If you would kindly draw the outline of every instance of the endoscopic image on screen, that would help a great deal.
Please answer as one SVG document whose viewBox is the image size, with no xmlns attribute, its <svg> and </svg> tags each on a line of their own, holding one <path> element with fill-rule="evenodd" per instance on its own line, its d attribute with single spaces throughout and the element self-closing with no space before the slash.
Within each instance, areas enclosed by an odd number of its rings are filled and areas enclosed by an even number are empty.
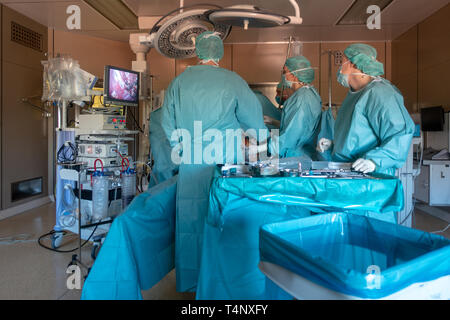
<svg viewBox="0 0 450 320">
<path fill-rule="evenodd" d="M 124 71 L 110 69 L 110 77 L 109 96 L 114 99 L 122 100 L 127 101 L 137 101 L 138 82 L 138 78 L 137 74 L 131 73 Z"/>
</svg>

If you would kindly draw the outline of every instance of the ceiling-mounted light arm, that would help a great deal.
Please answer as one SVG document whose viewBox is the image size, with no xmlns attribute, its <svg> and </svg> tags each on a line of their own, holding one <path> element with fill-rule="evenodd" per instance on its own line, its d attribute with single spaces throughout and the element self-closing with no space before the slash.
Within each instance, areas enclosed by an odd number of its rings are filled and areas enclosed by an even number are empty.
<svg viewBox="0 0 450 320">
<path fill-rule="evenodd" d="M 184 0 L 180 0 L 180 7 L 173 10 L 164 15 L 159 19 L 155 22 L 148 35 L 143 35 L 139 36 L 139 42 L 141 45 L 145 45 L 149 47 L 150 49 L 154 47 L 155 43 L 156 34 L 158 30 L 159 26 L 158 25 L 165 19 L 171 15 L 178 12 L 184 12 L 184 9 L 190 9 L 195 7 L 208 6 L 215 7 L 221 9 L 222 7 L 218 5 L 205 3 L 200 3 L 187 6 L 184 6 Z M 194 44 L 195 46 L 195 42 L 193 42 Z"/>
<path fill-rule="evenodd" d="M 303 19 L 301 18 L 300 13 L 300 8 L 296 0 L 289 0 L 290 4 L 291 3 L 295 10 L 295 16 L 289 16 L 290 20 L 290 24 L 302 24 Z"/>
</svg>

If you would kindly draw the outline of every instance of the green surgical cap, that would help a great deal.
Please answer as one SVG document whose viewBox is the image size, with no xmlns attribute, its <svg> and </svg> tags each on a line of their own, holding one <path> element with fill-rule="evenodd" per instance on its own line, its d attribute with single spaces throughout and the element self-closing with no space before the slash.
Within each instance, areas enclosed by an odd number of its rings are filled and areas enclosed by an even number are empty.
<svg viewBox="0 0 450 320">
<path fill-rule="evenodd" d="M 223 42 L 219 35 L 211 31 L 207 31 L 197 36 L 195 44 L 196 48 L 196 54 L 200 60 L 213 60 L 217 62 L 223 57 L 224 53 L 224 49 Z"/>
<path fill-rule="evenodd" d="M 380 76 L 384 74 L 384 67 L 382 63 L 376 60 L 377 56 L 376 49 L 369 45 L 363 44 L 352 44 L 346 48 L 344 52 L 348 59 L 360 70 L 364 73 L 371 76 Z"/>
<path fill-rule="evenodd" d="M 299 81 L 310 84 L 314 79 L 315 75 L 314 69 L 311 66 L 311 64 L 309 60 L 303 56 L 295 56 L 288 59 L 287 59 L 285 64 L 289 71 L 298 78 Z M 305 70 L 300 70 L 302 69 L 307 69 Z"/>
</svg>

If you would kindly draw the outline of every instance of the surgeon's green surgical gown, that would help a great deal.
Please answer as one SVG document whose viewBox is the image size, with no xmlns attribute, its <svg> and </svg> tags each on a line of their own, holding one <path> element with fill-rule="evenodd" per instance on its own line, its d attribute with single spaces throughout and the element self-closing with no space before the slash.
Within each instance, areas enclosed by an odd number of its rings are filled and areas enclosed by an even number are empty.
<svg viewBox="0 0 450 320">
<path fill-rule="evenodd" d="M 281 120 L 279 141 L 277 147 L 277 139 L 273 139 L 271 146 L 271 154 L 277 154 L 276 149 L 278 147 L 280 157 L 284 158 L 289 157 L 294 157 L 305 156 L 313 159 L 315 154 L 316 142 L 320 129 L 320 123 L 322 111 L 321 106 L 321 99 L 315 88 L 311 86 L 305 86 L 295 91 L 295 92 L 285 103 L 283 108 Z"/>
<path fill-rule="evenodd" d="M 404 105 L 403 97 L 396 87 L 386 80 L 378 77 L 361 90 L 356 92 L 350 90 L 338 113 L 335 125 L 334 136 L 334 143 L 332 155 L 334 161 L 347 162 L 353 162 L 360 158 L 372 160 L 376 165 L 376 172 L 394 175 L 395 169 L 402 167 L 408 155 L 415 126 Z"/>
<path fill-rule="evenodd" d="M 260 102 L 262 107 L 263 115 L 267 116 L 279 121 L 281 120 L 281 110 L 276 107 L 261 91 L 257 90 L 253 90 L 253 91 Z M 270 129 L 279 129 L 273 125 L 270 124 L 266 126 Z"/>
<path fill-rule="evenodd" d="M 243 154 L 240 146 L 232 146 L 241 142 L 241 136 L 234 131 L 241 128 L 258 130 L 263 129 L 266 133 L 260 136 L 261 140 L 267 138 L 267 129 L 264 123 L 261 105 L 255 95 L 250 89 L 245 81 L 235 73 L 221 68 L 208 65 L 191 66 L 173 80 L 167 91 L 162 109 L 162 125 L 165 133 L 170 141 L 175 129 L 185 129 L 191 136 L 173 134 L 175 139 L 171 141 L 172 148 L 176 146 L 179 140 L 183 140 L 184 145 L 181 153 L 185 160 L 180 166 L 177 187 L 176 232 L 176 255 L 175 260 L 177 281 L 177 291 L 195 291 L 197 282 L 200 263 L 204 223 L 208 208 L 208 198 L 210 185 L 216 163 L 232 163 L 238 161 L 243 161 Z M 201 132 L 198 123 L 193 128 L 196 121 L 201 121 Z"/>
<path fill-rule="evenodd" d="M 162 182 L 174 176 L 178 171 L 178 166 L 171 161 L 171 146 L 162 128 L 161 122 L 162 114 L 162 109 L 160 108 L 151 112 L 150 119 L 149 133 L 150 145 L 154 161 L 153 170 L 153 176 L 151 176 L 150 187 Z"/>
</svg>

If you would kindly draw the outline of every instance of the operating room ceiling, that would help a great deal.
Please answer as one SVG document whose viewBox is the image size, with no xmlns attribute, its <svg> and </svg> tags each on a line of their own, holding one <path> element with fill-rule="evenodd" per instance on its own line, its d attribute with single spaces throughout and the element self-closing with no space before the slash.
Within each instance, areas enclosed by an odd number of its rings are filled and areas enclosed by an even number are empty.
<svg viewBox="0 0 450 320">
<path fill-rule="evenodd" d="M 232 43 L 259 42 L 284 42 L 292 35 L 298 40 L 307 42 L 318 41 L 381 41 L 394 39 L 441 8 L 448 4 L 450 0 L 395 0 L 383 10 L 381 17 L 381 30 L 370 30 L 364 25 L 338 25 L 336 24 L 352 5 L 355 0 L 297 0 L 301 10 L 303 25 L 287 25 L 282 27 L 244 30 L 235 26 L 225 42 Z M 68 15 L 66 11 L 68 6 L 74 4 L 79 6 L 81 10 L 81 31 L 72 31 L 113 40 L 128 41 L 130 32 L 139 32 L 139 30 L 121 30 L 107 19 L 83 1 L 63 0 L 0 0 L 3 4 L 48 27 L 67 31 L 66 22 Z M 209 3 L 225 7 L 240 4 L 252 4 L 279 14 L 294 16 L 294 9 L 288 0 L 184 0 L 185 6 L 201 3 Z M 159 17 L 180 6 L 180 0 L 122 0 L 137 17 Z M 377 4 L 378 0 L 371 1 Z"/>
</svg>

